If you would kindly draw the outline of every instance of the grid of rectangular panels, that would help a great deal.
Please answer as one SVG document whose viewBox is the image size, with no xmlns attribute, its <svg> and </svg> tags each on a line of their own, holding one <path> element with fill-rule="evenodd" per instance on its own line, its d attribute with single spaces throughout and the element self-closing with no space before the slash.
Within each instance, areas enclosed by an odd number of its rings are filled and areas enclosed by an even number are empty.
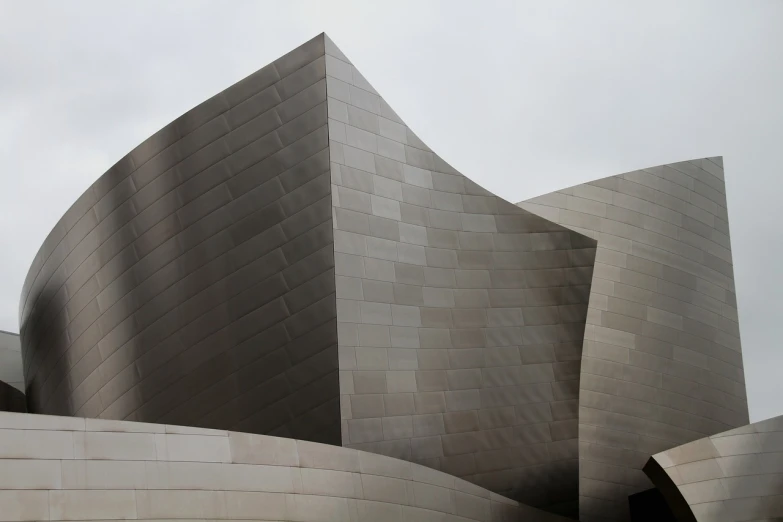
<svg viewBox="0 0 783 522">
<path fill-rule="evenodd" d="M 768 521 L 783 519 L 783 415 L 691 442 L 652 456 L 643 470 L 664 496 L 679 519 L 712 522 Z"/>
<path fill-rule="evenodd" d="M 0 519 L 5 521 L 168 520 L 202 521 L 373 522 L 569 522 L 564 518 L 525 506 L 450 475 L 404 461 L 360 451 L 306 441 L 242 433 L 168 425 L 0 412 Z"/>
<path fill-rule="evenodd" d="M 93 184 L 65 215 L 46 239 L 27 276 L 20 305 L 21 334 L 30 407 L 35 412 L 187 424 L 277 434 L 340 444 L 335 301 L 324 46 L 321 35 L 189 111 L 136 148 Z"/>
<path fill-rule="evenodd" d="M 722 158 L 706 158 L 635 171 L 576 186 L 520 203 L 520 206 L 598 240 L 582 362 L 579 397 L 580 520 L 628 520 L 628 495 L 651 487 L 642 470 L 649 455 L 747 423 L 748 415 L 734 284 Z"/>
<path fill-rule="evenodd" d="M 0 381 L 4 382 L 22 392 L 24 391 L 24 380 L 22 366 L 21 346 L 19 335 L 0 330 Z"/>
<path fill-rule="evenodd" d="M 435 155 L 403 122 L 335 45 L 326 39 L 327 91 L 332 174 L 342 426 L 343 445 L 426 464 L 528 504 L 575 516 L 577 492 L 577 401 L 580 358 L 596 242 L 520 209 L 474 184 Z"/>
</svg>

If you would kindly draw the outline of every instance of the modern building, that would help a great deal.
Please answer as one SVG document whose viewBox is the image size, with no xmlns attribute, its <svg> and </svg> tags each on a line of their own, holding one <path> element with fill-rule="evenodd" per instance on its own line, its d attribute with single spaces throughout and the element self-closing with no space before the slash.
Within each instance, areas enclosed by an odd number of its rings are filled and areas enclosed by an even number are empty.
<svg viewBox="0 0 783 522">
<path fill-rule="evenodd" d="M 748 414 L 733 274 L 722 158 L 709 158 L 661 166 L 602 179 L 523 202 L 520 206 L 598 240 L 579 379 L 580 515 L 613 513 L 620 518 L 628 509 L 627 496 L 652 486 L 642 470 L 650 455 L 697 439 L 748 424 Z"/>
<path fill-rule="evenodd" d="M 514 205 L 483 189 L 448 165 L 415 135 L 327 36 L 321 35 L 189 111 L 141 144 L 100 177 L 57 223 L 32 263 L 19 304 L 27 414 L 0 413 L 0 507 L 0 520 L 174 519 L 466 521 L 630 520 L 629 497 L 678 520 L 704 519 L 715 510 L 694 506 L 714 498 L 687 494 L 688 510 L 658 469 L 690 462 L 660 457 L 684 444 L 748 423 L 721 160 L 710 158 L 622 175 Z M 758 512 L 770 519 L 780 506 L 770 501 Z"/>
<path fill-rule="evenodd" d="M 783 415 L 691 442 L 652 456 L 644 468 L 645 472 L 655 485 L 679 520 L 698 521 L 749 520 L 780 520 L 783 507 Z"/>
<path fill-rule="evenodd" d="M 19 335 L 13 333 L 0 330 L 0 381 L 1 381 L 24 393 L 24 380 L 22 368 L 21 347 Z"/>
<path fill-rule="evenodd" d="M 11 411 L 22 412 L 26 411 L 24 392 L 24 383 L 20 340 L 18 335 L 0 330 L 0 411 Z"/>
</svg>

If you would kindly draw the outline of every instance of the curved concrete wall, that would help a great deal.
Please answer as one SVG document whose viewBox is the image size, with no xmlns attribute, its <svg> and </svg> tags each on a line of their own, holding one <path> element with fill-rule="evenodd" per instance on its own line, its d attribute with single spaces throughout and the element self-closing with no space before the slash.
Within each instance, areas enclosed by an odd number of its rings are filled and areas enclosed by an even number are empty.
<svg viewBox="0 0 783 522">
<path fill-rule="evenodd" d="M 731 256 L 722 159 L 712 158 L 661 166 L 594 181 L 518 204 L 522 207 L 598 240 L 581 368 L 579 398 L 580 520 L 628 519 L 628 495 L 651 487 L 641 470 L 650 454 L 748 423 L 748 416 Z"/>
<path fill-rule="evenodd" d="M 416 464 L 354 450 L 282 438 L 163 425 L 23 414 L 0 413 L 0 521 L 66 520 L 159 520 L 176 519 L 199 520 L 265 520 L 307 522 L 341 522 L 345 521 L 404 522 L 508 522 L 522 520 L 533 522 L 563 522 L 567 519 L 526 507 L 462 480 Z"/>
<path fill-rule="evenodd" d="M 29 407 L 36 412 L 174 423 L 268 433 L 340 444 L 338 382 L 324 47 L 321 35 L 181 116 L 128 154 L 93 184 L 55 226 L 33 262 L 22 291 L 20 318 Z"/>
<path fill-rule="evenodd" d="M 596 242 L 520 209 L 476 185 L 435 155 L 404 123 L 343 54 L 327 38 L 326 65 L 334 210 L 335 258 L 343 444 L 425 464 L 529 504 L 577 516 L 577 401 L 580 358 Z"/>
<path fill-rule="evenodd" d="M 783 416 L 745 426 L 686 444 L 652 456 L 644 469 L 652 481 L 663 494 L 680 521 L 717 522 L 762 521 L 783 519 Z"/>
</svg>

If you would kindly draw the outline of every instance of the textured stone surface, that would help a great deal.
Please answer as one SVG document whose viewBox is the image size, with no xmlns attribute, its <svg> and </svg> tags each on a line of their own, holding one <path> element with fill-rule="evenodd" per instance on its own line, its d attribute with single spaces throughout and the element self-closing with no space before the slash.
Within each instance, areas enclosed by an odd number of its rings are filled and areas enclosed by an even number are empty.
<svg viewBox="0 0 783 522">
<path fill-rule="evenodd" d="M 747 423 L 748 418 L 731 253 L 722 158 L 709 158 L 661 166 L 610 177 L 535 198 L 518 205 L 598 240 L 582 359 L 579 398 L 580 520 L 626 520 L 628 516 L 628 495 L 651 487 L 641 470 L 649 455 Z"/>
<path fill-rule="evenodd" d="M 676 447 L 652 456 L 643 470 L 662 493 L 679 520 L 694 520 L 700 522 L 725 522 L 783 520 L 783 416 L 755 423 Z"/>
<path fill-rule="evenodd" d="M 567 519 L 524 506 L 450 475 L 401 460 L 340 447 L 276 437 L 164 425 L 0 412 L 0 521 L 67 520 L 270 520 L 298 522 L 427 522 L 508 522 L 520 520 L 535 522 L 563 522 Z M 188 452 L 172 453 L 172 448 L 188 447 Z M 45 446 L 34 442 L 51 441 Z"/>
</svg>

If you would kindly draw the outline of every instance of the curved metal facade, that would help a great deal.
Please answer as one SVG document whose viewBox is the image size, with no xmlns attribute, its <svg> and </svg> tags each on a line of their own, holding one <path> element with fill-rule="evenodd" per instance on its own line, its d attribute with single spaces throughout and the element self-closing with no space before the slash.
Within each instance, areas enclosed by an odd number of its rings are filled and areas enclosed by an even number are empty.
<svg viewBox="0 0 783 522">
<path fill-rule="evenodd" d="M 783 519 L 783 416 L 745 426 L 686 444 L 652 456 L 643 470 L 662 493 L 679 521 L 715 522 L 765 521 Z"/>
<path fill-rule="evenodd" d="M 610 177 L 542 196 L 518 205 L 598 240 L 582 360 L 579 396 L 580 519 L 586 520 L 628 519 L 628 495 L 651 487 L 641 470 L 650 454 L 748 423 L 748 416 L 731 255 L 722 160 L 718 157 L 657 167 Z"/>
<path fill-rule="evenodd" d="M 127 155 L 90 187 L 54 228 L 37 255 L 25 283 L 19 309 L 29 406 L 35 412 L 176 423 L 283 435 L 340 444 L 337 356 L 324 45 L 319 36 L 178 118 Z"/>
<path fill-rule="evenodd" d="M 476 185 L 439 158 L 412 132 L 336 47 L 327 40 L 327 89 L 332 166 L 343 443 L 348 446 L 411 460 L 442 470 L 525 503 L 576 516 L 578 484 L 577 406 L 579 366 L 595 248 L 592 240 L 518 208 Z"/>
<path fill-rule="evenodd" d="M 175 120 L 126 156 L 93 184 L 56 225 L 32 263 L 19 306 L 28 407 L 32 412 L 157 423 L 144 425 L 108 423 L 106 430 L 153 432 L 158 461 L 171 424 L 275 435 L 350 447 L 318 450 L 328 469 L 353 472 L 351 487 L 360 487 L 362 470 L 348 467 L 367 450 L 382 462 L 477 491 L 482 487 L 538 508 L 587 521 L 629 519 L 628 495 L 651 487 L 642 469 L 650 455 L 748 422 L 721 158 L 684 162 L 611 177 L 513 205 L 473 184 L 434 153 L 412 132 L 334 44 L 322 34 Z M 405 484 L 405 503 L 388 500 L 389 520 L 411 519 L 418 485 Z M 535 510 L 502 512 L 483 501 L 479 520 L 510 520 L 522 511 L 537 520 L 558 520 Z M 455 491 L 430 493 L 450 500 L 433 516 L 451 520 L 462 514 Z M 321 495 L 340 498 L 340 517 L 361 520 L 344 493 Z M 349 486 L 341 477 L 323 475 L 322 488 Z M 123 452 L 121 437 L 96 448 Z M 197 462 L 210 444 L 193 446 Z"/>
<path fill-rule="evenodd" d="M 63 520 L 260 520 L 302 522 L 508 522 L 522 520 L 533 522 L 568 522 L 564 518 L 527 507 L 449 475 L 422 466 L 382 456 L 339 447 L 275 437 L 167 425 L 0 413 L 0 516 L 5 521 Z"/>
<path fill-rule="evenodd" d="M 322 35 L 187 113 L 137 148 L 94 184 L 57 225 L 34 262 L 24 288 L 20 312 L 30 406 L 36 412 L 168 423 L 275 434 L 350 446 L 426 464 L 529 503 L 576 516 L 577 486 L 577 399 L 579 366 L 596 242 L 521 209 L 481 189 L 445 163 L 415 136 L 328 38 Z"/>
<path fill-rule="evenodd" d="M 22 367 L 22 360 L 20 340 L 19 335 L 0 330 L 0 381 L 5 383 L 18 390 L 23 392 L 24 388 L 24 379 Z"/>
</svg>

